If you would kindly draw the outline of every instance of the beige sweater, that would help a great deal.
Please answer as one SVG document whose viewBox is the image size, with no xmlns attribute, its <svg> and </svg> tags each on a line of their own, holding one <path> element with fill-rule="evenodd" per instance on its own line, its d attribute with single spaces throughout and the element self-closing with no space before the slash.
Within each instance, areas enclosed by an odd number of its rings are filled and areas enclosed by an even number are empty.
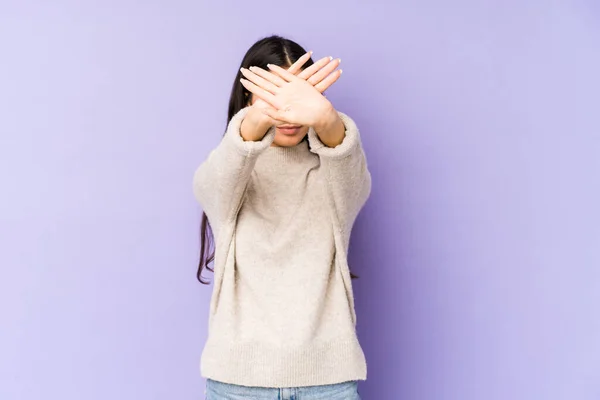
<svg viewBox="0 0 600 400">
<path fill-rule="evenodd" d="M 244 108 L 233 117 L 220 144 L 194 174 L 194 193 L 207 215 L 215 235 L 216 247 L 214 285 L 210 306 L 208 338 L 202 353 L 200 368 L 203 377 L 244 386 L 287 387 L 319 385 L 366 379 L 366 360 L 357 338 L 353 293 L 347 261 L 347 253 L 351 228 L 371 189 L 371 180 L 356 124 L 344 113 L 339 113 L 347 130 L 343 143 L 334 148 L 325 147 L 313 129 L 309 129 L 308 140 L 292 148 L 270 146 L 276 133 L 273 127 L 260 142 L 245 142 L 240 135 L 240 125 L 249 108 Z"/>
</svg>

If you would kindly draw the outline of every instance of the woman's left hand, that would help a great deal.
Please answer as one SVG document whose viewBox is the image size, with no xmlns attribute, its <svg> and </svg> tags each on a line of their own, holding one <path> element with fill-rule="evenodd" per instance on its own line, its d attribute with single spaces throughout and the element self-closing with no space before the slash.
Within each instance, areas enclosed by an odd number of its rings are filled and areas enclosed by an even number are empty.
<svg viewBox="0 0 600 400">
<path fill-rule="evenodd" d="M 289 123 L 315 127 L 322 126 L 331 126 L 339 117 L 333 106 L 321 93 L 318 89 L 306 80 L 293 74 L 283 68 L 270 64 L 270 72 L 257 67 L 250 67 L 250 69 L 242 69 L 242 73 L 248 79 L 240 79 L 245 88 L 259 98 L 271 105 L 273 109 L 266 108 L 262 111 L 274 119 Z"/>
</svg>

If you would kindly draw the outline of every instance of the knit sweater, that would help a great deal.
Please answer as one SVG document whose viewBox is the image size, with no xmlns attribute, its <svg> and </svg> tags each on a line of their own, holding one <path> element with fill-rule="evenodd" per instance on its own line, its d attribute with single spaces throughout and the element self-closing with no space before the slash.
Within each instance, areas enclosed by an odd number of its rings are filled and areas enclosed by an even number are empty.
<svg viewBox="0 0 600 400">
<path fill-rule="evenodd" d="M 244 141 L 240 134 L 241 122 L 249 109 L 245 107 L 233 117 L 221 142 L 194 173 L 194 193 L 210 222 L 215 239 L 214 285 L 210 303 L 208 338 L 201 355 L 200 368 L 203 377 L 237 385 L 271 387 L 294 387 L 320 385 L 366 379 L 366 360 L 356 334 L 356 318 L 353 293 L 347 259 L 347 253 L 352 225 L 371 192 L 371 178 L 356 125 L 347 115 L 339 113 L 346 130 L 343 142 L 334 148 L 326 147 L 310 127 L 307 140 L 293 147 L 271 147 L 276 131 L 272 127 L 260 141 Z"/>
</svg>

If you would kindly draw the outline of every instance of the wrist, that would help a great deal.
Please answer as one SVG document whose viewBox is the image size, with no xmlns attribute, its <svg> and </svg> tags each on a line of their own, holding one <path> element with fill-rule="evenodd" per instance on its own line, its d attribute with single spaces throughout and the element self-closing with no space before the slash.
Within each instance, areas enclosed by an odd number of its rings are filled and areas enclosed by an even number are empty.
<svg viewBox="0 0 600 400">
<path fill-rule="evenodd" d="M 328 147 L 335 147 L 342 143 L 345 136 L 345 127 L 343 122 L 336 110 L 332 106 L 331 109 L 323 114 L 322 118 L 313 127 L 317 135 L 323 144 Z"/>
<path fill-rule="evenodd" d="M 327 110 L 323 113 L 319 119 L 312 128 L 318 133 L 322 133 L 330 131 L 334 127 L 341 121 L 339 116 L 337 112 L 331 104 Z"/>
<path fill-rule="evenodd" d="M 251 108 L 242 122 L 241 129 L 241 136 L 246 141 L 257 141 L 261 140 L 272 125 L 272 120 L 260 110 L 256 108 Z"/>
</svg>

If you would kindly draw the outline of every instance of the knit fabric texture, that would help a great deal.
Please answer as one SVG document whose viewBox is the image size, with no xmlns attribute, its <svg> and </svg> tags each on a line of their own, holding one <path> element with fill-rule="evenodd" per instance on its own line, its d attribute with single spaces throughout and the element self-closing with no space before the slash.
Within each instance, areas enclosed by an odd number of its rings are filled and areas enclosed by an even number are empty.
<svg viewBox="0 0 600 400">
<path fill-rule="evenodd" d="M 201 355 L 200 368 L 202 377 L 237 385 L 271 387 L 294 387 L 330 384 L 353 380 L 365 380 L 367 373 L 365 356 L 357 338 L 354 298 L 347 258 L 351 229 L 371 190 L 371 179 L 358 130 L 353 120 L 343 113 L 338 112 L 345 126 L 345 136 L 341 144 L 332 148 L 325 146 L 311 127 L 307 139 L 294 147 L 272 147 L 276 128 L 271 128 L 261 141 L 244 141 L 240 134 L 240 126 L 249 108 L 244 108 L 233 117 L 222 140 L 195 172 L 193 182 L 194 194 L 208 218 L 215 238 L 214 283 L 210 304 L 207 339 Z"/>
</svg>

